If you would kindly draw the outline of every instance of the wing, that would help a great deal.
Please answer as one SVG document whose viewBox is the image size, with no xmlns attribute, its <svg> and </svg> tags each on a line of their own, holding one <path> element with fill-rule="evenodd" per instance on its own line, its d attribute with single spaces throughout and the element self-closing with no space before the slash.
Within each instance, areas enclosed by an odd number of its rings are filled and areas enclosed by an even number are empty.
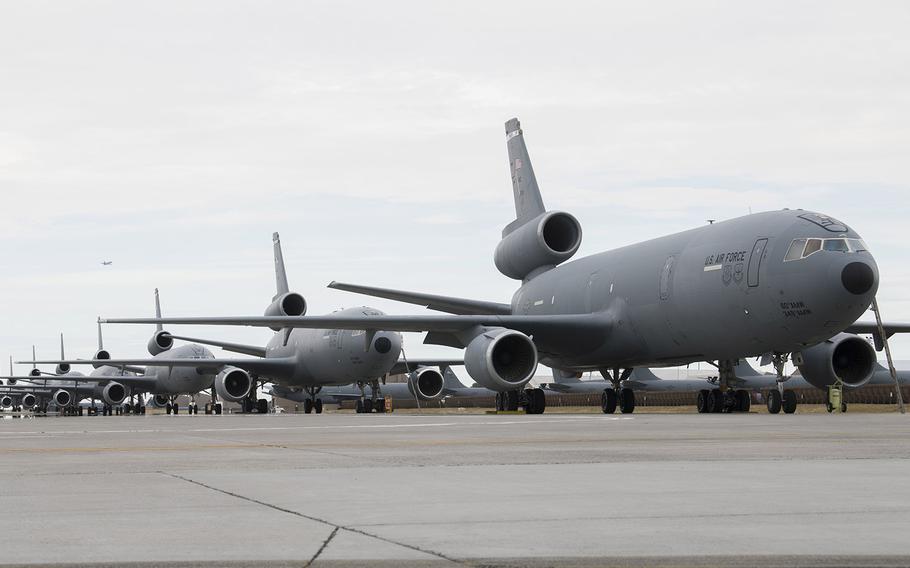
<svg viewBox="0 0 910 568">
<path fill-rule="evenodd" d="M 881 352 L 884 347 L 884 342 L 879 332 L 878 326 L 876 322 L 861 322 L 857 321 L 845 330 L 847 333 L 864 334 L 872 334 L 876 350 Z M 910 324 L 906 323 L 890 323 L 885 322 L 882 326 L 888 339 L 896 333 L 910 333 Z"/>
<path fill-rule="evenodd" d="M 172 338 L 184 341 L 201 344 L 219 347 L 225 350 L 238 353 L 250 355 L 257 357 L 266 357 L 266 348 L 258 346 L 220 341 L 169 334 Z"/>
<path fill-rule="evenodd" d="M 420 293 L 343 283 L 333 281 L 327 286 L 330 288 L 424 306 L 429 309 L 460 315 L 480 315 L 484 314 L 503 315 L 511 315 L 511 306 L 507 304 Z"/>
<path fill-rule="evenodd" d="M 119 367 L 133 365 L 142 365 L 148 367 L 191 367 L 202 373 L 216 373 L 225 367 L 235 367 L 255 373 L 270 374 L 292 372 L 296 367 L 296 357 L 284 357 L 282 358 L 254 358 L 242 359 L 168 358 L 120 359 L 55 361 L 50 362 L 36 362 L 40 364 L 101 365 L 113 367 Z M 113 380 L 120 382 L 121 377 L 101 376 L 93 377 L 80 377 L 79 382 L 87 381 L 94 382 Z"/>
<path fill-rule="evenodd" d="M 463 358 L 437 358 L 433 359 L 409 358 L 406 360 L 402 359 L 395 363 L 388 373 L 394 375 L 413 371 L 420 367 L 444 367 L 465 365 Z"/>
</svg>

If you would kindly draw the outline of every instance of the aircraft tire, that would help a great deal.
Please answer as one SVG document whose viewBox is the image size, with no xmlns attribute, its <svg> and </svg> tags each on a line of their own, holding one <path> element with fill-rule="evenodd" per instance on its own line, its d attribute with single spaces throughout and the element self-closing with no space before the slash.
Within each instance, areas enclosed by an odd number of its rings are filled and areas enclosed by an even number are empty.
<svg viewBox="0 0 910 568">
<path fill-rule="evenodd" d="M 373 411 L 373 403 L 371 399 L 365 399 L 363 402 L 363 412 L 366 413 L 372 413 Z"/>
<path fill-rule="evenodd" d="M 772 414 L 777 414 L 781 412 L 782 406 L 782 398 L 780 392 L 777 390 L 769 390 L 767 398 L 767 406 L 768 412 Z"/>
<path fill-rule="evenodd" d="M 841 411 L 842 413 L 846 413 L 847 411 L 847 404 L 844 402 L 842 402 L 841 407 Z"/>
<path fill-rule="evenodd" d="M 309 399 L 305 399 L 304 402 L 304 414 L 308 414 L 312 413 L 314 407 L 314 403 L 313 400 Z"/>
<path fill-rule="evenodd" d="M 697 397 L 696 406 L 698 413 L 709 413 L 709 404 L 708 402 L 710 391 L 705 389 L 699 391 Z"/>
<path fill-rule="evenodd" d="M 545 395 L 542 389 L 536 388 L 526 390 L 527 401 L 526 410 L 526 414 L 541 414 L 545 413 L 546 403 Z"/>
<path fill-rule="evenodd" d="M 634 412 L 635 406 L 634 389 L 624 388 L 620 390 L 619 401 L 620 412 L 623 414 L 630 414 Z"/>
<path fill-rule="evenodd" d="M 737 410 L 741 412 L 749 412 L 751 405 L 751 396 L 749 391 L 743 390 L 737 390 L 735 394 L 736 398 L 737 406 Z"/>
<path fill-rule="evenodd" d="M 603 390 L 602 397 L 602 412 L 605 414 L 614 414 L 617 406 L 617 397 L 614 389 L 610 388 Z"/>
<path fill-rule="evenodd" d="M 386 409 L 385 408 L 385 400 L 383 399 L 377 399 L 375 402 L 374 406 L 375 412 L 380 413 L 385 413 Z"/>
<path fill-rule="evenodd" d="M 503 397 L 506 411 L 511 411 L 513 412 L 519 409 L 520 398 L 520 394 L 518 390 L 506 391 L 508 392 L 503 393 Z"/>
<path fill-rule="evenodd" d="M 497 392 L 495 395 L 495 411 L 501 411 L 505 410 L 504 399 L 503 393 Z"/>
<path fill-rule="evenodd" d="M 314 407 L 316 414 L 321 414 L 323 411 L 323 401 L 320 399 L 316 399 Z"/>
<path fill-rule="evenodd" d="M 723 411 L 724 405 L 724 393 L 719 389 L 714 389 L 709 391 L 707 400 L 708 404 L 708 412 L 713 413 L 719 413 Z"/>
<path fill-rule="evenodd" d="M 221 403 L 217 403 L 215 404 L 214 413 L 217 415 L 221 415 L 223 410 L 222 404 Z"/>
<path fill-rule="evenodd" d="M 785 414 L 792 414 L 796 412 L 797 406 L 797 400 L 796 393 L 790 389 L 784 391 L 782 399 L 782 408 Z"/>
<path fill-rule="evenodd" d="M 172 410 L 174 415 L 177 415 L 179 410 L 179 405 L 176 403 L 175 402 L 172 406 Z"/>
<path fill-rule="evenodd" d="M 363 401 L 359 399 L 355 402 L 355 412 L 358 413 L 363 413 Z"/>
</svg>

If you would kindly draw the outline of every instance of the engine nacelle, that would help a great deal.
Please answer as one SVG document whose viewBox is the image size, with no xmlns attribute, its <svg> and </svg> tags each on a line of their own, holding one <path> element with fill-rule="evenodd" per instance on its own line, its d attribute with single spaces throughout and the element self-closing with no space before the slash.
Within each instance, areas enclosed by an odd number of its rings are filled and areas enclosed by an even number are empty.
<svg viewBox="0 0 910 568">
<path fill-rule="evenodd" d="M 263 314 L 267 317 L 300 316 L 305 315 L 307 308 L 307 304 L 303 296 L 294 292 L 288 292 L 277 297 L 267 308 Z M 278 332 L 282 328 L 271 328 L 273 331 Z"/>
<path fill-rule="evenodd" d="M 412 395 L 422 400 L 436 400 L 442 395 L 444 386 L 444 379 L 442 375 L 437 369 L 422 367 L 409 374 L 408 381 L 408 388 Z"/>
<path fill-rule="evenodd" d="M 61 388 L 53 393 L 52 398 L 56 406 L 60 407 L 64 407 L 69 405 L 72 401 L 72 396 L 70 392 Z"/>
<path fill-rule="evenodd" d="M 239 402 L 248 395 L 253 385 L 252 379 L 248 373 L 241 369 L 233 367 L 227 367 L 220 372 L 216 377 L 214 383 L 217 394 L 221 399 L 230 402 Z"/>
<path fill-rule="evenodd" d="M 41 371 L 36 368 L 34 368 L 29 371 L 29 376 L 34 377 L 42 377 L 42 375 Z"/>
<path fill-rule="evenodd" d="M 12 406 L 13 406 L 13 399 L 11 396 L 7 395 L 3 395 L 0 399 L 0 408 L 8 408 Z"/>
<path fill-rule="evenodd" d="M 168 396 L 163 395 L 159 394 L 151 397 L 147 404 L 152 406 L 156 408 L 164 408 L 169 402 Z"/>
<path fill-rule="evenodd" d="M 835 383 L 838 378 L 847 386 L 858 387 L 867 383 L 873 376 L 876 359 L 874 348 L 866 341 L 858 336 L 846 333 L 841 333 L 831 339 L 802 351 L 803 364 L 799 366 L 800 373 L 806 381 L 816 387 L 824 389 Z"/>
<path fill-rule="evenodd" d="M 22 407 L 31 408 L 37 405 L 37 398 L 34 394 L 30 393 L 25 393 L 21 399 L 21 404 L 24 406 Z"/>
<path fill-rule="evenodd" d="M 174 345 L 174 340 L 170 333 L 166 331 L 157 331 L 148 342 L 148 350 L 150 354 L 154 356 L 169 350 Z"/>
<path fill-rule="evenodd" d="M 71 371 L 71 365 L 65 363 L 61 363 L 56 366 L 55 371 L 56 375 L 65 375 Z"/>
<path fill-rule="evenodd" d="M 120 383 L 112 381 L 103 386 L 101 385 L 96 386 L 94 390 L 94 398 L 98 398 L 108 405 L 117 406 L 123 403 L 127 395 L 126 387 Z"/>
<path fill-rule="evenodd" d="M 8 379 L 6 382 L 8 386 L 14 386 L 17 384 L 17 380 L 15 379 Z"/>
<path fill-rule="evenodd" d="M 581 243 L 582 233 L 581 226 L 575 217 L 565 212 L 553 211 L 543 213 L 533 220 L 526 223 L 504 237 L 497 246 L 494 255 L 494 261 L 497 268 L 504 275 L 514 279 L 523 279 L 539 268 L 555 266 L 571 258 L 576 252 Z"/>
<path fill-rule="evenodd" d="M 480 385 L 498 392 L 520 389 L 533 377 L 538 361 L 537 349 L 532 340 L 526 335 L 520 332 L 503 328 L 496 328 L 487 331 L 473 339 L 466 348 L 464 359 L 466 368 L 471 377 Z"/>
<path fill-rule="evenodd" d="M 94 354 L 93 360 L 111 360 L 111 354 L 107 350 L 101 349 Z M 97 369 L 105 365 L 96 363 L 93 364 L 93 368 Z"/>
</svg>

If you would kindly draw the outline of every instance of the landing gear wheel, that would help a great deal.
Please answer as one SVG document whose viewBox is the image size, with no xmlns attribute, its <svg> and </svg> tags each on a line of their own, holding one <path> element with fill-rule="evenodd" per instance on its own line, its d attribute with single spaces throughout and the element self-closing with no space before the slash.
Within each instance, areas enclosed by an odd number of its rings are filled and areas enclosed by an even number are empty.
<svg viewBox="0 0 910 568">
<path fill-rule="evenodd" d="M 147 406 L 143 405 L 139 407 L 140 409 L 140 415 L 145 415 L 146 413 L 146 407 Z"/>
<path fill-rule="evenodd" d="M 214 412 L 217 416 L 222 414 L 222 410 L 223 408 L 221 403 L 216 403 L 214 408 Z"/>
<path fill-rule="evenodd" d="M 313 412 L 314 404 L 313 400 L 309 399 L 305 399 L 304 402 L 304 410 L 305 414 L 309 414 Z"/>
<path fill-rule="evenodd" d="M 723 412 L 724 406 L 724 393 L 719 389 L 714 389 L 709 391 L 707 400 L 708 404 L 709 413 L 718 413 Z"/>
<path fill-rule="evenodd" d="M 368 399 L 363 400 L 363 413 L 372 413 L 373 409 L 373 404 L 372 400 Z"/>
<path fill-rule="evenodd" d="M 527 399 L 527 404 L 525 408 L 527 414 L 543 414 L 546 407 L 546 402 L 545 395 L 542 389 L 538 388 L 533 388 L 525 391 Z"/>
<path fill-rule="evenodd" d="M 269 407 L 268 400 L 264 399 L 258 399 L 257 404 L 257 410 L 259 414 L 267 414 L 269 411 Z"/>
<path fill-rule="evenodd" d="M 842 413 L 846 413 L 847 411 L 847 404 L 844 402 L 842 402 L 841 407 L 841 411 Z"/>
<path fill-rule="evenodd" d="M 696 403 L 697 413 L 706 413 L 710 412 L 709 400 L 710 390 L 704 389 L 698 392 Z"/>
<path fill-rule="evenodd" d="M 630 414 L 634 412 L 635 406 L 634 390 L 627 388 L 620 389 L 619 400 L 619 406 L 621 414 Z"/>
<path fill-rule="evenodd" d="M 314 409 L 317 414 L 321 414 L 323 411 L 323 401 L 320 399 L 316 399 L 314 406 Z"/>
<path fill-rule="evenodd" d="M 501 411 L 505 410 L 505 406 L 504 397 L 503 393 L 497 392 L 495 395 L 495 407 L 496 411 Z"/>
<path fill-rule="evenodd" d="M 176 415 L 178 414 L 179 409 L 179 405 L 176 403 L 174 403 L 172 407 L 173 414 Z"/>
<path fill-rule="evenodd" d="M 129 414 L 131 410 L 131 405 L 128 403 L 127 403 L 123 405 L 122 410 L 123 408 L 122 412 L 125 414 Z"/>
<path fill-rule="evenodd" d="M 772 414 L 777 414 L 781 412 L 782 406 L 782 398 L 780 392 L 777 390 L 769 390 L 767 398 L 767 406 L 768 412 Z"/>
<path fill-rule="evenodd" d="M 166 406 L 166 412 L 169 416 L 172 412 L 173 407 L 172 407 L 171 403 L 167 403 Z"/>
<path fill-rule="evenodd" d="M 783 394 L 782 401 L 782 408 L 785 414 L 792 414 L 796 412 L 797 406 L 797 400 L 796 393 L 792 390 L 785 390 Z"/>
<path fill-rule="evenodd" d="M 504 410 L 509 411 L 515 412 L 519 409 L 520 399 L 520 395 L 519 391 L 514 390 L 503 393 L 503 397 L 505 406 Z"/>
<path fill-rule="evenodd" d="M 374 406 L 375 412 L 380 413 L 385 413 L 386 411 L 385 400 L 383 399 L 377 399 L 374 404 Z"/>
<path fill-rule="evenodd" d="M 743 390 L 738 390 L 735 392 L 736 402 L 736 407 L 737 411 L 744 412 L 749 412 L 751 405 L 751 396 L 749 391 Z"/>
<path fill-rule="evenodd" d="M 355 412 L 358 413 L 362 413 L 364 412 L 363 408 L 363 404 L 364 400 L 358 399 L 355 403 Z"/>
<path fill-rule="evenodd" d="M 828 413 L 832 413 L 834 409 L 834 407 L 830 401 L 826 402 L 826 409 Z"/>
<path fill-rule="evenodd" d="M 614 414 L 617 406 L 617 397 L 614 389 L 610 388 L 603 390 L 602 397 L 602 412 L 605 414 Z"/>
</svg>

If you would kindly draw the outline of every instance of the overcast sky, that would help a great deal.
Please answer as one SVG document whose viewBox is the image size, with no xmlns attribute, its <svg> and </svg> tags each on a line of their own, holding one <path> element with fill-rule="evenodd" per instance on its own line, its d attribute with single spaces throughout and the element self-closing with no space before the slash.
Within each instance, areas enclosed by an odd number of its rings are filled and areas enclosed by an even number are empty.
<svg viewBox="0 0 910 568">
<path fill-rule="evenodd" d="M 910 2 L 546 2 L 164 2 L 21 1 L 0 3 L 0 319 L 0 352 L 26 359 L 34 342 L 41 356 L 55 355 L 58 332 L 66 332 L 70 356 L 89 357 L 95 348 L 95 317 L 151 315 L 153 287 L 160 287 L 165 315 L 259 315 L 274 294 L 270 233 L 281 231 L 292 288 L 307 296 L 311 315 L 366 302 L 390 313 L 420 313 L 419 309 L 325 289 L 333 279 L 508 302 L 516 284 L 496 272 L 491 257 L 502 227 L 514 217 L 502 123 L 514 115 L 520 117 L 546 204 L 576 214 L 586 231 L 580 256 L 763 209 L 815 209 L 844 220 L 864 236 L 880 264 L 882 313 L 889 320 L 910 321 L 907 227 L 910 192 Z M 142 356 L 151 329 L 107 326 L 107 346 L 115 356 Z M 206 329 L 193 332 L 264 345 L 270 332 L 254 329 Z M 445 348 L 422 346 L 417 335 L 405 338 L 408 354 L 450 354 Z M 910 360 L 910 340 L 896 340 L 896 355 Z"/>
</svg>

